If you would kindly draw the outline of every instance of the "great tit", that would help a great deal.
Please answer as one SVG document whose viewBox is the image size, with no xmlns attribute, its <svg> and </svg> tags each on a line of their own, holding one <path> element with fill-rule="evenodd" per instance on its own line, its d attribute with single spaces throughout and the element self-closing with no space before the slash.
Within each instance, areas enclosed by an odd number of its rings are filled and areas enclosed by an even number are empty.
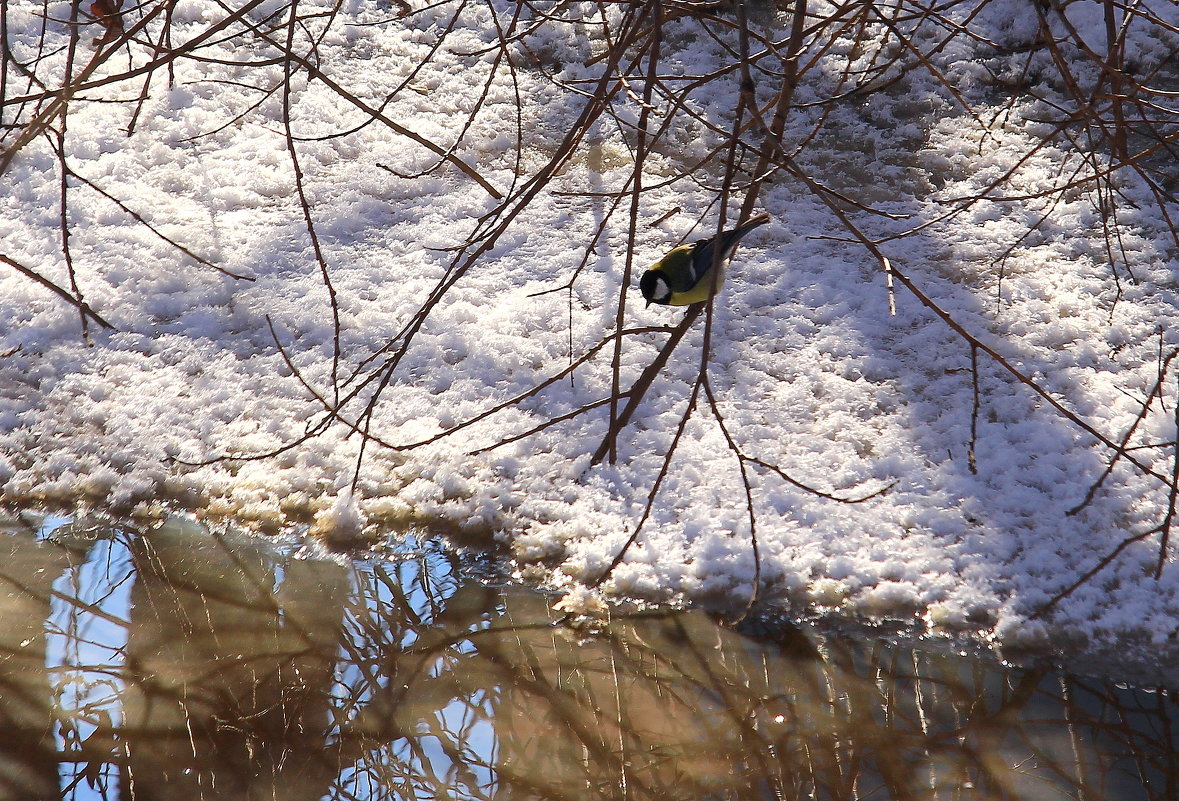
<svg viewBox="0 0 1179 801">
<path fill-rule="evenodd" d="M 645 271 L 640 278 L 640 289 L 648 305 L 653 304 L 684 306 L 707 301 L 714 288 L 719 290 L 724 278 L 724 271 L 740 239 L 751 231 L 770 221 L 770 215 L 763 213 L 751 218 L 742 225 L 713 237 L 675 248 Z M 719 242 L 720 254 L 717 266 L 720 272 L 714 283 L 712 273 L 714 253 Z"/>
</svg>

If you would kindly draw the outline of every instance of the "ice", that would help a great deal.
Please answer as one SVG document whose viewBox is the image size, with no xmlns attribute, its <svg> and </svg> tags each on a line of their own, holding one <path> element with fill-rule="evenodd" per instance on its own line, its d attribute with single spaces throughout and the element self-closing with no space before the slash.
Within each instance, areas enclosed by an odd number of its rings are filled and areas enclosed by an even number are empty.
<svg viewBox="0 0 1179 801">
<path fill-rule="evenodd" d="M 135 102 L 73 102 L 65 141 L 70 167 L 126 206 L 72 180 L 67 199 L 74 273 L 87 302 L 118 330 L 81 329 L 77 310 L 13 270 L 0 268 L 0 474 L 5 502 L 84 503 L 126 512 L 167 500 L 269 532 L 302 520 L 336 546 L 363 544 L 385 525 L 429 524 L 506 541 L 527 575 L 567 589 L 566 610 L 594 610 L 599 594 L 582 588 L 597 578 L 639 524 L 697 377 L 703 325 L 690 332 L 619 439 L 617 464 L 589 464 L 607 426 L 607 405 L 496 445 L 609 395 L 613 346 L 530 397 L 467 425 L 473 418 L 538 386 L 611 333 L 626 254 L 626 214 L 611 218 L 571 289 L 541 294 L 570 282 L 611 201 L 630 179 L 638 95 L 625 95 L 560 172 L 433 307 L 383 387 L 369 422 L 362 414 L 403 331 L 440 283 L 456 275 L 453 257 L 497 204 L 487 191 L 427 149 L 375 122 L 316 80 L 293 83 L 290 121 L 308 202 L 342 326 L 336 343 L 331 299 L 306 230 L 282 118 L 281 68 L 246 64 L 267 54 L 217 42 L 206 61 L 175 60 L 175 81 L 152 81 L 133 133 L 126 135 Z M 1165 480 L 1173 461 L 1175 381 L 1136 426 L 1136 468 L 1122 458 L 1082 510 L 1073 514 L 1114 453 L 983 353 L 975 418 L 970 345 L 901 286 L 892 317 L 883 270 L 800 181 L 779 172 L 760 198 L 773 220 L 743 242 L 713 316 L 709 378 L 717 409 L 701 394 L 637 539 L 600 591 L 603 596 L 745 604 L 758 570 L 765 601 L 878 618 L 891 616 L 1028 643 L 1070 630 L 1098 639 L 1140 629 L 1159 642 L 1179 627 L 1179 585 L 1170 553 L 1156 582 L 1157 534 L 1132 544 L 1091 584 L 1059 602 L 1050 628 L 1032 615 L 1131 535 L 1153 530 L 1168 512 Z M 1019 78 L 997 56 L 959 38 L 944 53 L 946 74 L 987 131 L 927 74 L 899 92 L 837 105 L 799 162 L 838 189 L 900 216 L 857 215 L 903 272 L 970 333 L 1111 442 L 1127 434 L 1158 378 L 1159 358 L 1176 346 L 1176 250 L 1156 196 L 1126 176 L 1117 265 L 1111 268 L 1091 196 L 1071 191 L 1055 204 L 997 196 L 1040 192 L 1067 180 L 1080 156 L 1059 142 L 1026 155 L 1043 130 L 1038 103 L 1011 103 L 994 78 Z M 347 5 L 316 51 L 322 70 L 374 109 L 408 80 L 382 113 L 468 162 L 503 192 L 543 166 L 584 101 L 571 82 L 598 77 L 602 44 L 575 25 L 537 27 L 512 79 L 502 70 L 486 86 L 497 51 L 489 8 L 510 19 L 507 5 L 465 6 L 443 46 L 430 53 L 458 7 L 445 3 L 400 19 L 363 4 Z M 0 233 L 5 254 L 64 287 L 71 282 L 60 244 L 60 169 L 47 139 L 36 140 L 16 155 L 0 188 Z M 673 245 L 712 233 L 716 198 L 712 176 L 645 195 L 631 267 L 636 273 Z M 664 59 L 688 77 L 711 71 L 726 53 L 684 19 L 668 24 Z M 650 161 L 646 184 L 669 178 L 708 151 L 709 129 L 688 121 Z M 992 0 L 970 24 L 1012 47 L 1037 35 L 1023 4 Z M 1135 20 L 1126 45 L 1143 75 L 1174 53 L 1174 36 Z M 845 66 L 867 57 L 843 41 L 798 89 L 798 103 L 821 99 Z M 651 360 L 666 334 L 628 336 L 618 363 L 624 391 Z M 8 4 L 17 56 L 30 55 L 41 5 Z M 736 97 L 731 80 L 693 94 L 695 112 L 724 122 Z M 1092 47 L 1105 46 L 1100 3 L 1073 2 L 1068 17 Z M 674 326 L 683 311 L 644 306 L 631 287 L 626 326 Z M 188 1 L 174 9 L 176 42 L 201 33 L 218 15 Z M 934 220 L 963 198 L 1008 174 L 1010 183 L 943 224 Z M 343 409 L 347 422 L 318 427 L 336 396 L 359 388 L 353 372 L 374 377 Z M 818 112 L 802 106 L 791 116 L 790 143 L 808 134 Z M 1027 81 L 1049 87 L 1051 63 L 1033 51 Z M 220 273 L 170 245 L 133 215 L 198 256 L 249 280 Z M 597 20 L 600 6 L 560 4 L 563 13 Z M 1174 4 L 1154 3 L 1155 13 L 1175 24 Z M 1041 230 L 1001 257 L 1038 218 Z M 268 1 L 250 13 L 257 19 L 284 6 Z M 372 433 L 352 490 L 362 435 Z M 730 449 L 715 412 L 748 460 Z"/>
</svg>

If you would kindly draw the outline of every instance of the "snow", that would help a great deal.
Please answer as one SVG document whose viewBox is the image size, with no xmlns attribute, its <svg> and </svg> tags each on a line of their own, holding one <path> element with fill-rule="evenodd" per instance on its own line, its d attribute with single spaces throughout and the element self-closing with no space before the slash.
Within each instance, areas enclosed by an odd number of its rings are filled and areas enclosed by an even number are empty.
<svg viewBox="0 0 1179 801">
<path fill-rule="evenodd" d="M 553 377 L 612 332 L 628 242 L 625 210 L 606 220 L 602 238 L 585 254 L 634 166 L 629 140 L 605 122 L 433 308 L 381 390 L 370 432 L 395 450 L 369 442 L 354 485 L 360 438 L 339 422 L 319 428 L 335 379 L 353 423 L 380 380 L 386 351 L 453 268 L 454 249 L 483 234 L 498 201 L 468 177 L 303 74 L 292 82 L 290 118 L 309 206 L 337 305 L 340 333 L 301 209 L 283 129 L 283 69 L 269 44 L 213 37 L 194 59 L 174 60 L 175 82 L 155 79 L 128 135 L 142 81 L 92 87 L 72 103 L 64 142 L 70 168 L 127 207 L 71 179 L 67 201 L 72 263 L 84 299 L 116 328 L 81 330 L 77 311 L 14 270 L 0 270 L 0 475 L 6 503 L 89 504 L 119 512 L 150 512 L 169 502 L 268 531 L 303 523 L 334 543 L 416 524 L 506 542 L 525 574 L 568 589 L 566 609 L 596 609 L 588 591 L 636 528 L 692 392 L 704 325 L 691 330 L 619 439 L 616 464 L 589 463 L 606 431 L 606 405 L 497 448 L 495 444 L 609 395 L 612 346 L 537 394 L 434 441 L 435 437 Z M 747 461 L 754 531 L 739 462 L 703 395 L 683 434 L 640 535 L 600 589 L 606 596 L 744 606 L 759 570 L 762 601 L 872 618 L 901 617 L 1026 645 L 1066 636 L 1163 645 L 1179 627 L 1179 572 L 1170 553 L 1157 580 L 1158 535 L 1137 541 L 1040 620 L 1035 612 L 1130 537 L 1159 527 L 1167 511 L 1167 484 L 1120 459 L 1091 502 L 1073 514 L 1112 453 L 984 353 L 979 355 L 976 473 L 968 467 L 974 397 L 970 345 L 899 285 L 893 317 L 883 270 L 802 183 L 779 172 L 760 197 L 773 219 L 742 243 L 713 316 L 709 376 L 725 426 L 744 454 L 780 468 L 792 481 Z M 1176 393 L 1172 374 L 1136 428 L 1163 356 L 1175 347 L 1177 249 L 1155 196 L 1127 170 L 1118 172 L 1118 265 L 1111 269 L 1090 190 L 1069 191 L 1059 202 L 1023 198 L 1069 180 L 1081 162 L 1063 143 L 1036 149 L 1046 109 L 995 88 L 1022 76 L 982 40 L 1014 45 L 1036 37 L 1024 4 L 993 0 L 970 20 L 980 39 L 955 38 L 937 54 L 948 82 L 972 101 L 965 113 L 942 83 L 918 71 L 901 88 L 838 104 L 828 118 L 805 104 L 791 113 L 787 149 L 825 126 L 798 154 L 799 165 L 833 188 L 895 215 L 852 214 L 907 276 L 962 326 L 1100 434 L 1116 442 L 1134 427 L 1132 457 L 1165 478 L 1172 470 Z M 520 69 L 496 71 L 495 31 L 515 6 L 438 3 L 400 19 L 372 4 L 351 3 L 309 23 L 320 68 L 373 109 L 448 148 L 503 193 L 519 187 L 547 162 L 601 69 L 598 5 L 561 4 L 569 23 L 536 25 L 512 52 Z M 0 185 L 0 238 L 5 255 L 68 288 L 61 238 L 60 171 L 51 143 L 42 136 L 19 151 Z M 678 180 L 643 196 L 634 252 L 636 271 L 674 245 L 715 230 L 715 180 Z M 667 23 L 666 74 L 706 75 L 726 54 L 688 17 Z M 1175 53 L 1176 6 L 1148 4 L 1165 23 L 1127 25 L 1127 51 L 1144 76 Z M 685 121 L 650 158 L 645 185 L 672 178 L 707 153 L 714 132 Z M 799 84 L 796 103 L 816 102 L 867 55 L 840 41 Z M 181 1 L 172 15 L 174 44 L 196 37 L 230 13 L 228 7 Z M 14 1 L 7 8 L 10 39 L 19 58 L 36 48 L 42 6 Z M 736 81 L 714 81 L 692 96 L 698 113 L 725 129 L 736 95 Z M 628 388 L 667 337 L 648 332 L 625 337 L 619 365 Z M 1090 48 L 1104 49 L 1102 4 L 1078 0 L 1068 14 Z M 631 287 L 626 326 L 674 325 L 683 310 L 644 306 Z M 638 120 L 641 79 L 614 102 L 617 119 Z M 948 221 L 940 215 L 1005 175 L 1008 182 Z M 1041 53 L 1023 80 L 1050 88 L 1052 63 Z M 815 496 L 793 481 L 848 500 L 887 490 L 858 504 Z M 61 69 L 63 54 L 49 47 L 39 70 Z M 1101 77 L 1071 50 L 1088 88 Z M 252 19 L 285 10 L 277 1 L 253 8 Z M 1174 118 L 1174 97 L 1158 96 L 1159 115 Z M 168 238 L 227 272 L 219 272 L 175 248 Z M 133 44 L 129 58 L 143 64 L 152 51 Z M 126 70 L 126 53 L 97 73 Z M 965 22 L 973 4 L 945 11 Z"/>
</svg>

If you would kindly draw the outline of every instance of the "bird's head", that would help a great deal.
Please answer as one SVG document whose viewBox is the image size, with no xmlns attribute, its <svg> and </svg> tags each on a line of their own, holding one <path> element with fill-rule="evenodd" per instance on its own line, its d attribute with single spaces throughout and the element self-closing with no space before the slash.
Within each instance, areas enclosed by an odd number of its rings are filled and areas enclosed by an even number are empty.
<svg viewBox="0 0 1179 801">
<path fill-rule="evenodd" d="M 672 294 L 671 288 L 663 274 L 657 270 L 648 270 L 640 278 L 640 289 L 642 294 L 647 301 L 648 306 L 652 303 L 667 305 Z"/>
</svg>

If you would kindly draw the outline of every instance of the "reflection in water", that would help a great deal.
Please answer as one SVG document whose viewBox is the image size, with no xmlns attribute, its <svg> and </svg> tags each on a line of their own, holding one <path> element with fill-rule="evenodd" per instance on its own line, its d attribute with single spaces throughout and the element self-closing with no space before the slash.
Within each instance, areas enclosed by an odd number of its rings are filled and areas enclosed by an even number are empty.
<svg viewBox="0 0 1179 801">
<path fill-rule="evenodd" d="M 701 612 L 618 617 L 591 635 L 555 625 L 548 599 L 525 591 L 493 588 L 461 577 L 454 558 L 434 547 L 407 548 L 398 558 L 348 564 L 304 555 L 252 537 L 216 535 L 190 522 L 175 520 L 146 532 L 86 530 L 76 526 L 0 532 L 0 798 L 25 799 L 651 799 L 1179 799 L 1171 697 L 1041 670 L 1007 670 L 989 662 L 782 626 L 756 637 L 719 627 Z"/>
</svg>

